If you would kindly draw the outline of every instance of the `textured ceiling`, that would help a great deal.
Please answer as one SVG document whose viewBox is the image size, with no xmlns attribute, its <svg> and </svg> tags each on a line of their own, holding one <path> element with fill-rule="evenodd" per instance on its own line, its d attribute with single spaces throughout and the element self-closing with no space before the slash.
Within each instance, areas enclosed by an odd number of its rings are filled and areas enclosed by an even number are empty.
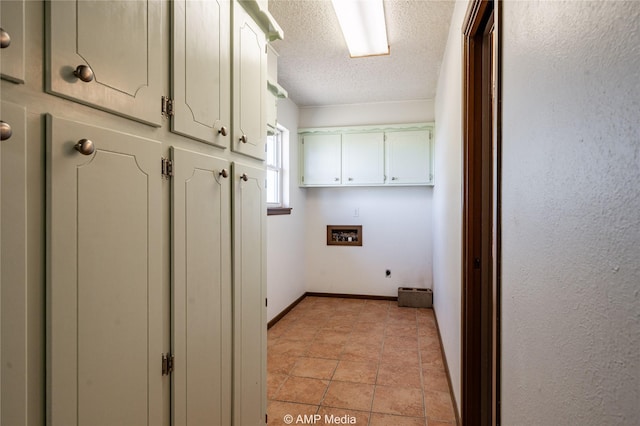
<svg viewBox="0 0 640 426">
<path fill-rule="evenodd" d="M 430 99 L 434 98 L 442 58 L 454 5 L 454 1 L 408 0 L 384 0 L 390 55 L 360 58 L 350 58 L 330 0 L 269 0 L 269 10 L 284 31 L 284 38 L 271 43 L 280 56 L 278 62 L 278 83 L 288 91 L 291 99 L 299 106 L 313 106 L 392 101 Z"/>
</svg>

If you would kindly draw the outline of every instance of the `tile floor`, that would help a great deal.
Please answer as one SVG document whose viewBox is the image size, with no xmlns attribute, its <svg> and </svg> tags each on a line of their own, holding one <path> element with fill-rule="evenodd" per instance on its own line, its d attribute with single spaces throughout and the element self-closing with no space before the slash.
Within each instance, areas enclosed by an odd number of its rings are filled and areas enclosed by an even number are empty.
<svg viewBox="0 0 640 426">
<path fill-rule="evenodd" d="M 406 425 L 435 426 L 455 425 L 455 418 L 432 309 L 399 308 L 396 302 L 387 301 L 318 297 L 307 297 L 268 331 L 268 425 L 303 424 L 339 424 L 336 419 L 363 426 L 402 426 Z"/>
</svg>

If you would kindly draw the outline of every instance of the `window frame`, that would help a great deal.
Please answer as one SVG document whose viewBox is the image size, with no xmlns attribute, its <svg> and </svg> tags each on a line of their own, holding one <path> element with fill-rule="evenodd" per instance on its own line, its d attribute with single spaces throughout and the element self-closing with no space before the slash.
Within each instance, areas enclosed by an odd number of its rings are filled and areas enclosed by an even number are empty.
<svg viewBox="0 0 640 426">
<path fill-rule="evenodd" d="M 267 215 L 280 215 L 291 214 L 292 208 L 286 207 L 285 194 L 285 181 L 286 173 L 285 166 L 286 164 L 284 156 L 286 151 L 284 137 L 290 131 L 278 124 L 276 128 L 269 127 L 267 139 L 275 136 L 276 143 L 275 144 L 277 151 L 274 164 L 269 161 L 271 156 L 267 153 L 265 163 L 267 172 L 272 171 L 277 172 L 277 186 L 278 202 L 267 202 Z M 267 150 L 269 145 L 267 141 Z M 268 194 L 269 188 L 266 189 Z"/>
</svg>

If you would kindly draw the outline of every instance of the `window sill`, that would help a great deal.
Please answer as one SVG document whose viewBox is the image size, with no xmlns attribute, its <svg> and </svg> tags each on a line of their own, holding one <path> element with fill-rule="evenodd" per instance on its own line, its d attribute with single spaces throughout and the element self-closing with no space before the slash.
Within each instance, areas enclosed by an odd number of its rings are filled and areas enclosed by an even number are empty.
<svg viewBox="0 0 640 426">
<path fill-rule="evenodd" d="M 292 208 L 288 207 L 271 207 L 267 209 L 267 214 L 268 216 L 275 215 L 290 215 L 291 213 Z"/>
</svg>

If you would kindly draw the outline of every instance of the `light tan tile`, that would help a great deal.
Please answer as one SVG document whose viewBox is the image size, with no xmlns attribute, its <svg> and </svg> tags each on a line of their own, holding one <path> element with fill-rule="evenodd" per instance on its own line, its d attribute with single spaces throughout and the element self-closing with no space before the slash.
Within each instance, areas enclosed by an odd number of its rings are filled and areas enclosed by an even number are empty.
<svg viewBox="0 0 640 426">
<path fill-rule="evenodd" d="M 271 426 L 275 425 L 278 426 L 288 425 L 292 424 L 285 421 L 285 416 L 293 416 L 294 420 L 300 415 L 312 415 L 316 414 L 319 407 L 317 406 L 302 404 L 278 401 L 269 401 L 267 408 L 268 420 L 268 425 Z"/>
<path fill-rule="evenodd" d="M 427 390 L 436 391 L 449 392 L 449 386 L 447 377 L 444 369 L 427 368 L 423 368 L 422 373 L 423 371 L 424 389 Z"/>
<path fill-rule="evenodd" d="M 376 384 L 380 385 L 393 386 L 416 388 L 420 389 L 422 385 L 420 374 L 420 369 L 416 367 L 407 367 L 402 365 L 382 363 L 379 366 Z"/>
<path fill-rule="evenodd" d="M 370 360 L 377 361 L 380 359 L 381 351 L 381 347 L 378 345 L 374 345 L 354 343 L 347 343 L 341 356 L 341 360 L 358 361 L 363 361 Z"/>
<path fill-rule="evenodd" d="M 293 356 L 300 356 L 304 355 L 310 343 L 309 341 L 304 341 L 290 340 L 282 338 L 269 347 L 270 353 L 275 354 Z"/>
<path fill-rule="evenodd" d="M 420 363 L 417 349 L 413 350 L 397 349 L 393 347 L 388 347 L 385 345 L 383 349 L 381 361 L 384 363 L 390 363 L 407 367 L 418 367 Z"/>
<path fill-rule="evenodd" d="M 402 350 L 416 350 L 418 347 L 418 340 L 416 335 L 408 337 L 407 336 L 387 335 L 384 339 L 384 344 L 386 348 L 390 348 Z"/>
<path fill-rule="evenodd" d="M 429 421 L 434 420 L 446 421 L 451 422 L 455 421 L 455 416 L 451 399 L 449 392 L 432 391 L 425 388 L 424 393 L 424 401 L 427 417 Z"/>
<path fill-rule="evenodd" d="M 267 357 L 267 372 L 270 374 L 274 373 L 277 374 L 288 374 L 291 370 L 295 364 L 297 357 L 279 354 L 275 354 L 269 351 Z"/>
<path fill-rule="evenodd" d="M 320 358 L 300 357 L 291 371 L 290 375 L 294 376 L 314 378 L 326 380 L 331 379 L 338 363 L 337 360 L 324 359 Z"/>
<path fill-rule="evenodd" d="M 372 413 L 370 422 L 368 426 L 425 426 L 427 420 L 423 417 L 421 418 L 413 417 L 399 416 L 393 415 L 376 413 Z"/>
<path fill-rule="evenodd" d="M 371 404 L 373 396 L 374 386 L 367 384 L 343 382 L 333 380 L 330 384 L 326 394 L 322 402 L 321 406 L 341 408 L 364 411 L 369 411 L 371 408 Z"/>
<path fill-rule="evenodd" d="M 285 374 L 272 373 L 268 373 L 267 378 L 267 398 L 272 399 L 275 395 L 284 381 L 289 377 Z"/>
<path fill-rule="evenodd" d="M 339 359 L 344 349 L 345 344 L 330 344 L 319 342 L 314 342 L 308 347 L 306 355 L 310 357 L 330 359 Z"/>
<path fill-rule="evenodd" d="M 431 368 L 442 369 L 444 365 L 440 349 L 431 349 L 427 350 L 420 350 L 420 357 L 423 368 Z"/>
<path fill-rule="evenodd" d="M 338 365 L 333 376 L 333 380 L 358 383 L 375 384 L 377 373 L 378 365 L 377 361 L 353 361 L 341 360 Z"/>
<path fill-rule="evenodd" d="M 290 376 L 281 386 L 274 398 L 275 400 L 291 402 L 296 402 L 306 404 L 317 405 L 321 402 L 329 383 L 328 381 L 316 379 Z"/>
<path fill-rule="evenodd" d="M 413 417 L 420 417 L 424 416 L 423 394 L 421 389 L 383 386 L 376 385 L 373 404 L 373 412 Z"/>
</svg>

